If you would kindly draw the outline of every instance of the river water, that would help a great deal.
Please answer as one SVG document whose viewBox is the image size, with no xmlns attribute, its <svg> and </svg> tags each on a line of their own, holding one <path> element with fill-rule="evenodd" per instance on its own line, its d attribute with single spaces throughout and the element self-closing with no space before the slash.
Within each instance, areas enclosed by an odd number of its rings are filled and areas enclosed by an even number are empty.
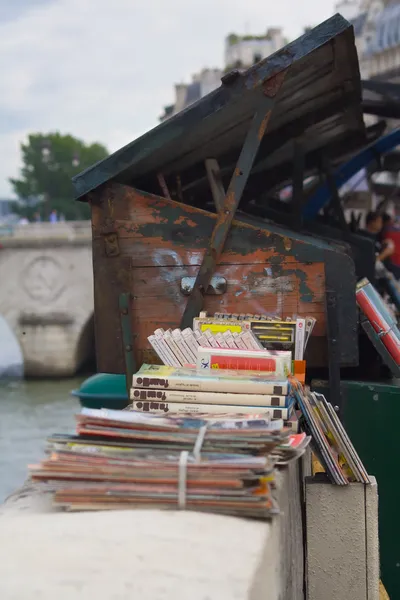
<svg viewBox="0 0 400 600">
<path fill-rule="evenodd" d="M 69 395 L 72 389 L 79 387 L 84 378 L 78 379 L 55 381 L 50 380 L 42 381 L 14 381 L 0 380 L 0 503 L 12 492 L 24 482 L 28 475 L 27 465 L 39 461 L 44 454 L 46 436 L 56 433 L 68 433 L 74 430 L 74 414 L 80 410 L 79 400 Z"/>
</svg>

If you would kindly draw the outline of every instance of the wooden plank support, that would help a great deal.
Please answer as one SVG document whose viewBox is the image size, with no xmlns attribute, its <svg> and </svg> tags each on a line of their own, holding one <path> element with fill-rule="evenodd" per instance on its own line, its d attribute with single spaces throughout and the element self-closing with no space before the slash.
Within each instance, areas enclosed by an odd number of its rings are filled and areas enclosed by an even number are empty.
<svg viewBox="0 0 400 600">
<path fill-rule="evenodd" d="M 181 329 L 192 326 L 193 319 L 201 311 L 203 304 L 204 290 L 207 290 L 210 281 L 222 252 L 237 209 L 249 176 L 261 142 L 267 129 L 269 120 L 286 72 L 282 72 L 265 83 L 263 95 L 246 137 L 225 197 L 222 210 L 220 211 L 211 237 L 210 244 L 205 253 L 196 280 L 192 293 L 188 300 L 181 322 Z"/>
<path fill-rule="evenodd" d="M 210 185 L 211 191 L 216 209 L 218 214 L 223 210 L 225 197 L 225 190 L 223 185 L 221 171 L 217 160 L 213 158 L 205 159 L 205 166 L 208 180 Z"/>
<path fill-rule="evenodd" d="M 341 379 L 339 350 L 339 334 L 337 295 L 335 290 L 326 288 L 326 307 L 327 329 L 328 355 L 329 377 L 330 398 L 334 408 L 338 411 L 341 418 L 342 401 L 340 381 Z M 330 285 L 329 279 L 326 285 Z"/>
<path fill-rule="evenodd" d="M 126 385 L 128 394 L 129 397 L 133 374 L 136 372 L 136 368 L 132 335 L 131 330 L 132 315 L 131 314 L 130 305 L 131 295 L 128 293 L 123 293 L 119 295 L 119 304 L 122 338 L 123 347 L 124 351 L 125 363 Z"/>
<path fill-rule="evenodd" d="M 171 197 L 165 179 L 164 175 L 162 173 L 158 173 L 157 175 L 157 179 L 164 197 L 168 199 L 169 200 L 171 200 Z"/>
<path fill-rule="evenodd" d="M 334 214 L 338 220 L 341 229 L 345 232 L 349 232 L 349 227 L 346 221 L 337 185 L 332 170 L 330 162 L 327 157 L 323 157 L 322 167 L 331 195 L 330 207 L 332 208 Z"/>
</svg>

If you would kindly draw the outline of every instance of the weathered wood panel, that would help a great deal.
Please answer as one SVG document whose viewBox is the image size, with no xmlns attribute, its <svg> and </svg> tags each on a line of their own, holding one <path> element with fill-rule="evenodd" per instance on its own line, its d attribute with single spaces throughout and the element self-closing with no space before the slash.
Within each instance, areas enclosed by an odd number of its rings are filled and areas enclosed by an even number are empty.
<svg viewBox="0 0 400 600">
<path fill-rule="evenodd" d="M 196 276 L 215 223 L 215 215 L 118 184 L 108 184 L 92 202 L 93 252 L 95 283 L 96 339 L 99 371 L 124 372 L 124 358 L 119 318 L 118 297 L 121 292 L 129 292 L 132 297 L 131 306 L 135 353 L 138 364 L 151 358 L 147 338 L 157 327 L 172 328 L 178 327 L 188 299 L 180 290 L 182 277 Z M 234 222 L 215 273 L 227 280 L 227 291 L 221 296 L 205 295 L 204 308 L 210 312 L 233 312 L 266 313 L 283 317 L 297 315 L 303 316 L 310 315 L 318 319 L 314 337 L 323 341 L 324 347 L 326 334 L 325 307 L 326 272 L 330 278 L 329 286 L 336 285 L 340 291 L 338 302 L 341 331 L 341 361 L 349 363 L 354 353 L 353 331 L 356 321 L 354 292 L 351 288 L 353 264 L 349 257 L 334 245 L 269 224 L 248 220 Z M 311 353 L 313 365 L 320 366 L 326 363 L 326 353 Z M 339 280 L 344 272 L 350 276 L 345 285 Z"/>
<path fill-rule="evenodd" d="M 266 273 L 264 264 L 220 266 L 216 273 L 227 280 L 227 291 L 222 295 L 206 295 L 204 308 L 212 314 L 216 312 L 236 312 L 240 305 L 240 312 L 259 314 L 279 315 L 284 318 L 299 314 L 314 316 L 317 320 L 314 335 L 321 336 L 325 335 L 324 312 L 324 279 L 322 262 L 311 265 L 308 274 L 307 285 L 314 298 L 314 303 L 302 302 L 296 270 L 291 268 L 283 269 L 282 277 L 274 278 Z M 132 268 L 132 329 L 137 337 L 136 348 L 136 358 L 138 363 L 144 362 L 143 356 L 150 357 L 144 351 L 150 347 L 146 340 L 158 326 L 165 329 L 178 327 L 183 313 L 186 301 L 179 288 L 183 277 L 195 277 L 199 267 L 176 266 L 178 267 L 158 267 Z M 162 299 L 162 310 L 160 310 L 160 299 Z M 305 308 L 306 312 L 301 313 L 301 308 Z"/>
</svg>

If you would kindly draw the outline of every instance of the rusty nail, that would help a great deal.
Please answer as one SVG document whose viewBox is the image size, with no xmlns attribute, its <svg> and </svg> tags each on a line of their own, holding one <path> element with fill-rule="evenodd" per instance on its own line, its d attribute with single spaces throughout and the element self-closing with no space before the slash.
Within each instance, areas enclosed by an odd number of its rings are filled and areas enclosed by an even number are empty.
<svg viewBox="0 0 400 600">
<path fill-rule="evenodd" d="M 131 345 L 127 345 L 125 348 L 126 351 L 129 352 L 132 350 L 132 346 Z"/>
<path fill-rule="evenodd" d="M 121 311 L 121 312 L 123 315 L 127 315 L 128 313 L 128 312 L 127 308 L 123 308 Z"/>
</svg>

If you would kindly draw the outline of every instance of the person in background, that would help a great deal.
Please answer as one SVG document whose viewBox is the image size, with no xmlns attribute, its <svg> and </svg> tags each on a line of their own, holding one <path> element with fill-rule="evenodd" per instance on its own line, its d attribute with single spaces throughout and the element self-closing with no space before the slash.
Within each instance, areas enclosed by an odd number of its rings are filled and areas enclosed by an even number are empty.
<svg viewBox="0 0 400 600">
<path fill-rule="evenodd" d="M 49 221 L 52 223 L 54 223 L 58 221 L 58 217 L 57 212 L 55 209 L 53 209 L 50 214 L 49 217 Z"/>
<path fill-rule="evenodd" d="M 393 251 L 382 260 L 386 268 L 393 274 L 396 279 L 400 279 L 400 227 L 397 221 L 390 215 L 386 213 L 382 216 L 383 224 L 382 231 L 380 236 L 383 247 L 387 248 L 392 246 Z"/>
<path fill-rule="evenodd" d="M 386 261 L 394 252 L 394 245 L 392 241 L 388 240 L 381 240 L 380 238 L 383 228 L 383 216 L 377 211 L 372 211 L 367 214 L 365 233 L 375 241 L 376 260 L 382 262 Z"/>
<path fill-rule="evenodd" d="M 34 222 L 39 223 L 37 222 L 41 222 L 41 217 L 39 212 L 35 212 L 34 217 L 33 215 L 34 221 Z"/>
</svg>

